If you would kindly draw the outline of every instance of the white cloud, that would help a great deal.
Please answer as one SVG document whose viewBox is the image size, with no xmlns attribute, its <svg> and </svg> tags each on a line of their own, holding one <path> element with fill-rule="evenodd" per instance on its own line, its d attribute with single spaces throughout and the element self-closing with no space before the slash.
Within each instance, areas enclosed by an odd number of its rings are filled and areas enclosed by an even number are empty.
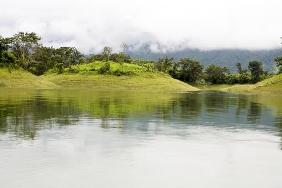
<svg viewBox="0 0 282 188">
<path fill-rule="evenodd" d="M 282 0 L 117 0 L 59 0 L 10 0 L 1 2 L 0 21 L 0 33 L 3 35 L 11 35 L 16 32 L 21 31 L 34 31 L 40 34 L 43 38 L 44 43 L 57 46 L 62 45 L 69 45 L 76 46 L 85 52 L 92 50 L 96 51 L 107 45 L 119 48 L 121 43 L 138 44 L 149 42 L 153 43 L 158 42 L 166 49 L 172 50 L 185 47 L 193 47 L 203 49 L 226 48 L 236 48 L 259 49 L 279 47 L 280 41 L 279 37 L 282 35 L 282 24 L 281 26 L 282 11 L 280 11 L 282 4 Z M 159 48 L 154 44 L 151 48 L 155 50 Z"/>
</svg>

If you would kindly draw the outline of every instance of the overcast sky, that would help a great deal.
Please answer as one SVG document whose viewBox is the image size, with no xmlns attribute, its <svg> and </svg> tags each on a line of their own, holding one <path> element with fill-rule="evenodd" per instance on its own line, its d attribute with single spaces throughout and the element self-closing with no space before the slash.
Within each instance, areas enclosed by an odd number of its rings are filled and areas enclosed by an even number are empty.
<svg viewBox="0 0 282 188">
<path fill-rule="evenodd" d="M 159 43 L 166 49 L 171 50 L 188 47 L 204 49 L 231 48 L 261 49 L 274 48 L 280 47 L 280 36 L 282 36 L 282 0 L 5 0 L 1 1 L 0 22 L 0 35 L 7 36 L 19 31 L 34 31 L 41 35 L 45 44 L 57 46 L 75 46 L 84 52 L 100 50 L 104 46 L 111 46 L 117 49 L 123 43 L 141 45 L 139 44 L 150 42 L 152 50 L 159 50 L 154 43 Z"/>
</svg>

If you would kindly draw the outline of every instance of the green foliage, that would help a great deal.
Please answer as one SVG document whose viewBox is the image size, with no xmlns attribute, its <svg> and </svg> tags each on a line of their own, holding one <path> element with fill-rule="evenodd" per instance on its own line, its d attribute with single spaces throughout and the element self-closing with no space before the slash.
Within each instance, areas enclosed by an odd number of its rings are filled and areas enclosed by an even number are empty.
<svg viewBox="0 0 282 188">
<path fill-rule="evenodd" d="M 194 83 L 202 77 L 203 73 L 203 67 L 198 61 L 188 58 L 183 58 L 185 59 L 180 59 L 180 61 L 178 63 L 179 79 L 184 81 L 187 82 Z"/>
<path fill-rule="evenodd" d="M 242 84 L 247 83 L 251 83 L 252 79 L 252 77 L 250 73 L 248 72 L 243 72 L 239 75 L 239 79 L 238 83 Z"/>
<path fill-rule="evenodd" d="M 224 67 L 221 67 L 213 64 L 208 66 L 205 72 L 205 80 L 210 83 L 215 84 L 221 84 L 226 83 L 226 79 L 229 73 L 229 72 L 228 68 Z"/>
<path fill-rule="evenodd" d="M 104 60 L 104 56 L 102 54 L 98 54 L 96 55 L 90 55 L 88 58 L 88 62 L 91 62 L 89 63 L 96 61 L 103 61 Z"/>
<path fill-rule="evenodd" d="M 127 76 L 132 75 L 135 73 L 133 71 L 129 71 L 121 69 L 117 69 L 113 71 L 112 74 L 116 76 Z"/>
<path fill-rule="evenodd" d="M 255 83 L 261 80 L 261 78 L 264 73 L 262 65 L 262 63 L 258 61 L 253 61 L 249 62 L 249 63 L 248 67 L 251 73 L 252 77 L 252 82 Z"/>
<path fill-rule="evenodd" d="M 248 70 L 244 70 L 241 64 L 237 63 L 238 74 L 231 74 L 227 68 L 214 65 L 210 65 L 204 72 L 203 64 L 202 66 L 199 61 L 188 58 L 181 59 L 177 62 L 172 58 L 166 56 L 155 61 L 139 59 L 133 59 L 126 53 L 128 48 L 126 44 L 122 44 L 123 52 L 112 53 L 112 47 L 104 47 L 103 52 L 100 54 L 85 56 L 74 47 L 64 47 L 56 48 L 43 46 L 40 42 L 41 38 L 35 33 L 30 33 L 20 32 L 10 37 L 4 38 L 0 36 L 0 66 L 12 68 L 15 67 L 20 67 L 36 75 L 42 75 L 48 72 L 55 72 L 60 74 L 64 73 L 93 74 L 106 74 L 120 76 L 139 75 L 145 73 L 154 73 L 159 71 L 168 74 L 174 78 L 191 83 L 201 83 L 208 82 L 214 84 L 218 84 L 225 83 L 229 84 L 242 83 L 255 83 L 270 76 L 265 71 L 264 73 L 261 62 L 253 61 L 249 63 Z M 275 60 L 280 72 L 282 72 L 282 57 L 277 57 Z"/>
<path fill-rule="evenodd" d="M 72 47 L 61 47 L 55 50 L 56 60 L 59 63 L 61 63 L 65 66 L 63 67 L 68 67 L 72 65 L 78 64 L 82 62 L 83 62 L 83 56 L 76 48 Z"/>
<path fill-rule="evenodd" d="M 15 55 L 11 52 L 7 51 L 2 51 L 4 52 L 0 52 L 0 66 L 4 67 L 8 67 L 11 68 L 15 66 L 16 59 Z"/>
<path fill-rule="evenodd" d="M 71 66 L 68 68 L 68 72 L 71 73 L 79 73 L 79 71 L 75 66 Z"/>
<path fill-rule="evenodd" d="M 16 64 L 25 69 L 36 75 L 40 75 L 44 74 L 48 70 L 56 67 L 59 73 L 62 73 L 64 67 L 68 67 L 77 64 L 84 63 L 84 56 L 76 48 L 72 47 L 61 47 L 57 49 L 43 46 L 40 43 L 41 38 L 35 33 L 29 33 L 19 32 L 11 37 L 7 38 L 0 37 L 0 56 L 2 64 L 7 63 L 7 62 Z M 15 61 L 13 61 L 13 56 L 15 57 Z"/>
<path fill-rule="evenodd" d="M 26 69 L 28 69 L 32 61 L 32 57 L 31 57 L 34 51 L 34 49 L 41 45 L 39 43 L 39 42 L 41 39 L 37 34 L 33 32 L 31 33 L 19 32 L 9 39 L 11 43 L 10 45 L 18 61 L 19 65 Z"/>
<path fill-rule="evenodd" d="M 282 73 L 282 56 L 281 56 L 279 57 L 278 57 L 274 59 L 276 63 L 277 68 L 278 66 L 279 73 Z"/>
<path fill-rule="evenodd" d="M 108 62 L 106 62 L 98 71 L 99 74 L 104 74 L 109 73 L 110 69 L 110 63 Z"/>
<path fill-rule="evenodd" d="M 130 56 L 124 53 L 120 52 L 121 53 L 117 53 L 111 54 L 109 59 L 111 60 L 109 61 L 117 62 L 121 64 L 124 63 L 130 63 L 131 61 L 131 60 Z"/>
<path fill-rule="evenodd" d="M 159 58 L 157 62 L 155 64 L 155 68 L 159 71 L 167 73 L 169 72 L 173 65 L 173 60 L 175 59 L 171 58 L 170 58 L 166 56 L 162 58 Z"/>
<path fill-rule="evenodd" d="M 109 61 L 110 59 L 111 54 L 112 52 L 112 48 L 110 47 L 104 47 L 103 52 L 102 51 L 103 58 L 104 60 Z"/>
<path fill-rule="evenodd" d="M 28 70 L 34 74 L 37 75 L 41 75 L 51 68 L 53 68 L 58 62 L 56 61 L 55 50 L 54 48 L 44 47 L 40 46 L 35 49 L 33 54 L 32 55 L 32 60 Z"/>
<path fill-rule="evenodd" d="M 58 74 L 62 74 L 64 71 L 64 67 L 63 63 L 57 63 L 56 65 L 56 69 Z"/>
<path fill-rule="evenodd" d="M 243 70 L 241 63 L 237 63 L 236 66 L 239 74 L 240 74 L 244 71 Z"/>
</svg>

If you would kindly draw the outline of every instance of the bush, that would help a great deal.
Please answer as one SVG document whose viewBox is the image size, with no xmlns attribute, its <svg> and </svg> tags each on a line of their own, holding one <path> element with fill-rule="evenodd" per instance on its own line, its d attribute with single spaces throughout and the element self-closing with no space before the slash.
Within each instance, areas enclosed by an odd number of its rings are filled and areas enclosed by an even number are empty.
<svg viewBox="0 0 282 188">
<path fill-rule="evenodd" d="M 68 72 L 71 73 L 79 73 L 79 70 L 74 68 L 74 66 L 73 68 L 72 66 L 68 68 Z"/>
<path fill-rule="evenodd" d="M 16 58 L 14 54 L 10 52 L 6 51 L 2 52 L 0 52 L 0 66 L 5 67 L 14 67 L 16 63 Z"/>
<path fill-rule="evenodd" d="M 116 76 L 125 76 L 128 75 L 126 76 L 131 75 L 135 74 L 131 71 L 125 71 L 118 69 L 112 72 L 112 74 Z"/>
<path fill-rule="evenodd" d="M 239 77 L 239 83 L 242 84 L 247 83 L 251 83 L 252 77 L 250 73 L 248 72 L 242 72 Z"/>
<path fill-rule="evenodd" d="M 105 74 L 109 72 L 110 70 L 110 63 L 108 62 L 106 62 L 98 71 L 99 74 Z"/>
<path fill-rule="evenodd" d="M 155 71 L 155 67 L 154 64 L 150 63 L 146 63 L 144 64 L 139 65 L 143 67 L 144 67 L 146 71 L 150 72 L 154 72 Z"/>
<path fill-rule="evenodd" d="M 234 84 L 239 83 L 239 79 L 240 75 L 238 74 L 228 74 L 226 77 L 225 83 L 226 82 L 228 84 Z"/>
<path fill-rule="evenodd" d="M 64 71 L 64 67 L 63 63 L 59 63 L 56 65 L 56 69 L 58 73 L 58 74 L 62 74 Z"/>
</svg>

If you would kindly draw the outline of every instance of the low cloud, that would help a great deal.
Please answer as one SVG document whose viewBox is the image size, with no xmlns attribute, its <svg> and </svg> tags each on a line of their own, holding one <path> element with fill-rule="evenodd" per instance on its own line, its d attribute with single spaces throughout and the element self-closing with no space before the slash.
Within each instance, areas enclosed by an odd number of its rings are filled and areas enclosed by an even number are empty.
<svg viewBox="0 0 282 188">
<path fill-rule="evenodd" d="M 24 1 L 18 0 L 1 1 L 2 7 L 0 14 L 0 35 L 8 36 L 19 31 L 34 31 L 43 37 L 43 43 L 52 46 L 75 46 L 86 53 L 98 52 L 105 46 L 111 46 L 118 51 L 122 42 L 137 48 L 147 43 L 152 51 L 160 52 L 173 51 L 189 47 L 192 48 L 198 48 L 203 50 L 229 48 L 260 49 L 276 48 L 280 46 L 280 37 L 282 34 L 282 26 L 280 23 L 282 15 L 280 8 L 282 5 L 282 1 L 278 0 L 258 0 L 254 1 L 238 0 L 216 0 L 212 1 L 206 0 L 164 0 L 160 1 L 142 0 L 123 0 L 117 1 L 113 0 L 105 1 L 77 0 L 62 0 L 58 1 L 52 0 L 28 0 Z"/>
</svg>

